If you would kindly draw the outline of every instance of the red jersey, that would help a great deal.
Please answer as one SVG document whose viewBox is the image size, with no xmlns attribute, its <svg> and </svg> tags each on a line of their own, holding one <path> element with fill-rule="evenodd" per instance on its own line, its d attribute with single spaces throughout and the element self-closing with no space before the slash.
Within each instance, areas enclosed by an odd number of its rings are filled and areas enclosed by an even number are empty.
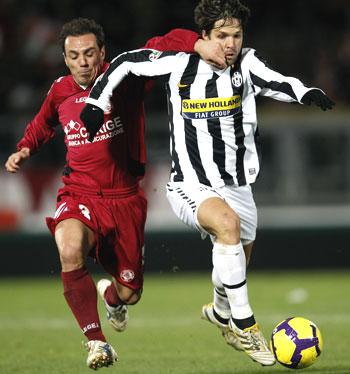
<svg viewBox="0 0 350 374">
<path fill-rule="evenodd" d="M 58 125 L 62 126 L 65 136 L 65 143 L 67 148 L 66 165 L 62 179 L 65 185 L 72 185 L 78 189 L 80 185 L 93 190 L 108 189 L 121 189 L 135 185 L 143 175 L 146 158 L 146 149 L 144 141 L 144 112 L 143 103 L 145 87 L 145 81 L 140 78 L 132 77 L 127 78 L 114 93 L 112 100 L 114 109 L 110 115 L 105 115 L 104 124 L 95 137 L 92 143 L 88 142 L 86 130 L 80 119 L 80 114 L 92 87 L 83 88 L 76 83 L 71 74 L 55 80 L 38 113 L 26 127 L 24 136 L 17 145 L 18 150 L 24 147 L 28 147 L 32 154 L 39 150 L 41 146 L 52 138 L 55 134 L 54 128 Z M 196 33 L 186 30 L 176 29 L 161 37 L 155 37 L 148 41 L 145 47 L 161 50 L 171 50 L 191 52 L 198 37 Z M 103 67 L 103 73 L 108 67 L 107 62 Z"/>
</svg>

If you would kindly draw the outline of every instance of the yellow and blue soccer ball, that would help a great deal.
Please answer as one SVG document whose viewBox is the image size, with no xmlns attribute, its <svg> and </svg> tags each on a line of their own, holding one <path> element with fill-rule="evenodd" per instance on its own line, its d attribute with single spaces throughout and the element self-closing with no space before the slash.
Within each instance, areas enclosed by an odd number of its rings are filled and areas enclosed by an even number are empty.
<svg viewBox="0 0 350 374">
<path fill-rule="evenodd" d="M 313 364 L 320 355 L 323 349 L 323 341 L 319 328 L 311 321 L 301 317 L 290 317 L 279 323 L 273 330 L 270 343 L 270 347 L 278 362 L 287 367 L 293 369 L 300 369 L 305 368 Z"/>
</svg>

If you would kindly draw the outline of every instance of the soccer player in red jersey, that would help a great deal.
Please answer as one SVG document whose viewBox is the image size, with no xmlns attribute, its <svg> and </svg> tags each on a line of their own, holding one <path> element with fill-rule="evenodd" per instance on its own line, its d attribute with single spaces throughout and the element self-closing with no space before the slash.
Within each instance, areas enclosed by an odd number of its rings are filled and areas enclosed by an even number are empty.
<svg viewBox="0 0 350 374">
<path fill-rule="evenodd" d="M 27 126 L 23 137 L 17 145 L 17 152 L 10 155 L 5 165 L 7 171 L 14 173 L 20 169 L 20 165 L 55 135 L 55 127 L 60 124 L 65 134 L 65 143 L 67 148 L 66 163 L 62 177 L 63 187 L 58 190 L 56 212 L 53 218 L 47 218 L 47 225 L 54 236 L 58 248 L 62 270 L 61 275 L 65 298 L 88 341 L 86 345 L 88 352 L 87 365 L 93 369 L 113 364 L 117 359 L 117 354 L 111 345 L 107 343 L 101 328 L 97 307 L 97 288 L 103 299 L 107 310 L 107 319 L 115 330 L 122 331 L 126 328 L 128 317 L 127 305 L 138 303 L 141 296 L 143 281 L 143 250 L 147 202 L 139 184 L 143 176 L 146 159 L 144 139 L 144 118 L 143 99 L 149 85 L 146 80 L 128 78 L 114 94 L 111 113 L 103 117 L 103 126 L 92 140 L 80 120 L 80 113 L 96 78 L 108 68 L 109 64 L 105 62 L 105 43 L 103 28 L 92 20 L 77 18 L 63 25 L 60 37 L 64 60 L 71 74 L 54 81 L 38 113 Z M 176 29 L 162 37 L 155 37 L 147 42 L 146 47 L 164 50 L 198 51 L 203 58 L 219 66 L 226 63 L 218 45 L 202 42 L 196 33 L 186 30 Z M 96 286 L 85 265 L 86 255 L 92 255 L 112 277 L 113 282 L 103 278 Z"/>
</svg>

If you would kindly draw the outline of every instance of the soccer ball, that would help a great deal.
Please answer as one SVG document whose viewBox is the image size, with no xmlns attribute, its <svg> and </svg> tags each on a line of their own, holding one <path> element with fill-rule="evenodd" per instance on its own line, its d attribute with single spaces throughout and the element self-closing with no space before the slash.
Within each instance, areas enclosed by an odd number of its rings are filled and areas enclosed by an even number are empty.
<svg viewBox="0 0 350 374">
<path fill-rule="evenodd" d="M 313 364 L 317 358 L 321 353 L 323 349 L 323 341 L 320 331 L 312 321 L 301 317 L 290 317 L 278 324 L 274 329 L 271 336 L 270 347 L 278 362 L 287 367 L 293 369 L 300 369 L 305 368 Z"/>
</svg>

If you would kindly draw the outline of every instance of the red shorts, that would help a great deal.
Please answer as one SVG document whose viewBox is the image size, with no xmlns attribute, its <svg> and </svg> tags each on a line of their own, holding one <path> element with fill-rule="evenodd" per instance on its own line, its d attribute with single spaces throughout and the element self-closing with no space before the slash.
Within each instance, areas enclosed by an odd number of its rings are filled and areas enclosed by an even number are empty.
<svg viewBox="0 0 350 374">
<path fill-rule="evenodd" d="M 77 219 L 90 228 L 95 234 L 97 244 L 90 255 L 97 259 L 106 271 L 110 274 L 120 283 L 134 290 L 142 290 L 143 282 L 143 266 L 144 232 L 147 210 L 147 201 L 142 190 L 138 185 L 128 189 L 93 192 L 89 190 L 83 192 L 75 190 L 70 187 L 64 187 L 58 191 L 56 210 L 55 216 L 46 218 L 47 225 L 54 236 L 56 225 L 61 221 L 71 218 Z"/>
</svg>

